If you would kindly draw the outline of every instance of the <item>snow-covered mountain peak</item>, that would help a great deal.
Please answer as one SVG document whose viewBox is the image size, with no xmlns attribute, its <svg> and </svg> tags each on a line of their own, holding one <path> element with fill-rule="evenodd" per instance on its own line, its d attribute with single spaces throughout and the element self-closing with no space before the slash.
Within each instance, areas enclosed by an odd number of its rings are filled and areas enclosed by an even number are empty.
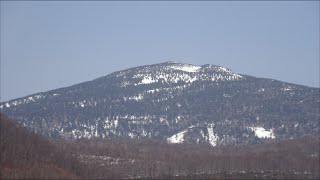
<svg viewBox="0 0 320 180">
<path fill-rule="evenodd" d="M 209 64 L 201 65 L 196 65 L 184 63 L 179 63 L 170 61 L 163 63 L 154 65 L 159 67 L 159 69 L 166 70 L 177 70 L 192 73 L 206 73 L 210 74 L 215 73 L 215 74 L 219 73 L 226 74 L 230 74 L 234 75 L 237 73 L 231 72 L 233 71 L 229 69 L 221 66 Z"/>
<path fill-rule="evenodd" d="M 183 64 L 173 63 L 175 64 L 171 64 L 167 67 L 175 70 L 177 70 L 187 72 L 198 72 L 199 70 L 200 68 L 201 70 L 201 66 L 194 65 L 188 64 Z"/>
<path fill-rule="evenodd" d="M 167 62 L 158 64 L 143 66 L 126 70 L 118 72 L 117 77 L 121 76 L 123 80 L 120 86 L 125 87 L 123 86 L 133 85 L 135 86 L 144 84 L 163 83 L 169 84 L 186 83 L 192 83 L 196 81 L 231 81 L 242 80 L 245 78 L 238 74 L 234 73 L 229 69 L 220 66 L 212 65 L 205 65 L 201 66 L 197 65 L 182 63 L 171 62 Z"/>
</svg>

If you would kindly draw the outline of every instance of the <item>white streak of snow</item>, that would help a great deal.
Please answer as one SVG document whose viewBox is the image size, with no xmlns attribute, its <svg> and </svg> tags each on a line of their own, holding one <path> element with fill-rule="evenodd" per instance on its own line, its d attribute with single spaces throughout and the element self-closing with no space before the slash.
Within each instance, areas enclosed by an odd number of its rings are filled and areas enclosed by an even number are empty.
<svg viewBox="0 0 320 180">
<path fill-rule="evenodd" d="M 218 136 L 215 135 L 213 131 L 213 128 L 214 124 L 209 124 L 207 128 L 208 134 L 208 138 L 209 142 L 212 146 L 216 146 L 217 144 Z"/>
<path fill-rule="evenodd" d="M 114 120 L 114 125 L 117 129 L 118 124 L 118 120 Z"/>
<path fill-rule="evenodd" d="M 177 70 L 188 72 L 197 72 L 200 68 L 201 70 L 201 66 L 190 65 L 184 64 L 186 65 L 181 65 L 177 64 L 173 66 L 170 66 L 170 68 Z"/>
</svg>

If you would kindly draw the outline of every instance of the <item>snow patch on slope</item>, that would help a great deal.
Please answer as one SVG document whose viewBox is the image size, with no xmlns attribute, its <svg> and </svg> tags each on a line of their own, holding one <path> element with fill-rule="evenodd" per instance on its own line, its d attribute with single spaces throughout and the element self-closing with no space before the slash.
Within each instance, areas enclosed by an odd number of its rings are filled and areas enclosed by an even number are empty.
<svg viewBox="0 0 320 180">
<path fill-rule="evenodd" d="M 155 82 L 157 81 L 151 78 L 153 77 L 149 76 L 144 77 L 141 81 L 141 84 L 150 84 Z"/>
<path fill-rule="evenodd" d="M 187 129 L 180 132 L 171 136 L 172 137 L 167 138 L 167 142 L 170 143 L 176 143 L 174 144 L 178 143 L 182 143 L 184 142 L 184 138 L 185 134 L 189 131 L 188 130 L 193 128 L 196 126 L 191 125 L 193 126 L 188 127 Z"/>
<path fill-rule="evenodd" d="M 274 133 L 272 129 L 268 130 L 267 130 L 262 127 L 248 127 L 253 131 L 254 131 L 256 136 L 259 138 L 269 138 L 274 139 L 275 137 Z"/>
<path fill-rule="evenodd" d="M 202 129 L 200 132 L 200 133 L 205 141 L 209 142 L 211 145 L 211 146 L 215 147 L 213 146 L 217 146 L 217 144 L 219 137 L 214 133 L 213 128 L 214 127 L 214 123 L 211 123 L 207 125 L 207 129 L 206 127 L 208 133 L 206 135 Z"/>
<path fill-rule="evenodd" d="M 221 71 L 228 72 L 232 72 L 226 68 L 222 67 L 218 67 L 219 70 Z"/>
<path fill-rule="evenodd" d="M 176 64 L 172 66 L 168 66 L 171 68 L 177 70 L 188 72 L 198 72 L 199 69 L 201 69 L 201 66 L 190 65 L 186 64 Z"/>
<path fill-rule="evenodd" d="M 183 143 L 184 139 L 184 136 L 187 131 L 188 130 L 184 130 L 184 131 L 178 133 L 173 135 L 174 136 L 172 136 L 168 138 L 167 137 L 167 142 L 170 143 Z"/>
</svg>

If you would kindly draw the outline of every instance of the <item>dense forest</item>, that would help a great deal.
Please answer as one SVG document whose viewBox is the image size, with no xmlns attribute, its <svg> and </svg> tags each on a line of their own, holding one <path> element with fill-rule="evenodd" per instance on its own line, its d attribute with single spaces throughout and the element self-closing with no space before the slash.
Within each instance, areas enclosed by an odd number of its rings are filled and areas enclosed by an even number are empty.
<svg viewBox="0 0 320 180">
<path fill-rule="evenodd" d="M 319 137 L 302 137 L 298 139 L 276 141 L 268 143 L 251 145 L 226 146 L 212 147 L 207 144 L 168 144 L 164 141 L 145 139 L 132 139 L 118 138 L 65 140 L 61 139 L 49 140 L 29 131 L 1 114 L 1 134 L 0 138 L 1 157 L 0 161 L 1 179 L 31 178 L 36 179 L 61 179 L 114 178 L 144 178 L 193 179 L 197 178 L 206 179 L 218 179 L 243 178 L 247 179 L 264 178 L 291 179 L 319 179 Z"/>
</svg>

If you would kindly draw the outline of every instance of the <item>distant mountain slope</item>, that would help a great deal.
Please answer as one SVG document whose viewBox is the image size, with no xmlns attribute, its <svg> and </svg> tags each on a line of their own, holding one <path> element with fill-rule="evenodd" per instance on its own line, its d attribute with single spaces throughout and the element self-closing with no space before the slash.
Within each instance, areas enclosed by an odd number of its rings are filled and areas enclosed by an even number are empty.
<svg viewBox="0 0 320 180">
<path fill-rule="evenodd" d="M 319 88 L 314 88 L 282 82 L 270 79 L 259 78 L 235 73 L 228 69 L 220 66 L 210 65 L 199 66 L 195 65 L 170 62 L 137 67 L 116 72 L 97 79 L 68 87 L 35 94 L 5 102 L 0 104 L 1 111 L 10 117 L 16 118 L 20 123 L 36 132 L 53 138 L 60 136 L 66 138 L 75 138 L 108 137 L 121 136 L 134 138 L 141 137 L 164 139 L 172 143 L 209 143 L 213 146 L 224 144 L 250 144 L 273 139 L 285 139 L 309 135 L 319 135 L 319 106 L 320 100 Z"/>
</svg>

